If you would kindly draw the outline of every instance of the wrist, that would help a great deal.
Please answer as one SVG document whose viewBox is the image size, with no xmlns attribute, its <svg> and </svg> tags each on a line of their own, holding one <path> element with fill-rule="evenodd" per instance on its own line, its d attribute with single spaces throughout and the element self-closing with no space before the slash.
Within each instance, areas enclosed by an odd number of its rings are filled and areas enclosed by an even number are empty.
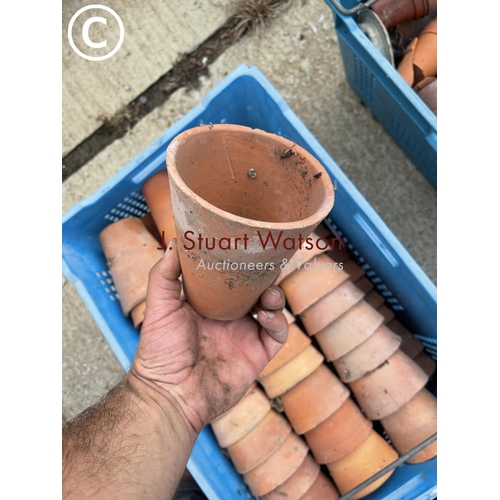
<svg viewBox="0 0 500 500">
<path fill-rule="evenodd" d="M 137 374 L 133 369 L 126 376 L 126 385 L 138 401 L 138 403 L 149 416 L 155 420 L 158 420 L 161 426 L 167 419 L 169 426 L 173 427 L 178 437 L 184 441 L 186 445 L 192 446 L 197 437 L 198 433 L 193 427 L 179 404 L 176 400 L 167 390 L 163 389 L 153 382 Z"/>
</svg>

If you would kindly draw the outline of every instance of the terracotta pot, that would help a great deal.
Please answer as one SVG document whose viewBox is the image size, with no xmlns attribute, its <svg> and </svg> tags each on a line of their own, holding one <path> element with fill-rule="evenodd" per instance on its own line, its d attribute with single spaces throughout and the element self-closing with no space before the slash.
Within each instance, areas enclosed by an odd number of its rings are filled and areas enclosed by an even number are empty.
<svg viewBox="0 0 500 500">
<path fill-rule="evenodd" d="M 290 425 L 284 417 L 274 410 L 271 410 L 253 429 L 236 442 L 227 448 L 227 450 L 236 469 L 241 475 L 250 471 L 259 465 L 272 455 L 283 443 L 292 431 Z"/>
<path fill-rule="evenodd" d="M 423 343 L 419 340 L 398 321 L 395 318 L 387 323 L 387 326 L 396 334 L 401 337 L 402 341 L 400 348 L 403 352 L 413 359 L 424 349 Z"/>
<path fill-rule="evenodd" d="M 120 220 L 107 226 L 99 235 L 99 240 L 103 248 L 114 284 L 117 291 L 124 314 L 128 316 L 133 309 L 145 301 L 146 296 L 149 271 L 165 253 L 157 249 L 158 244 L 154 237 L 149 233 L 140 218 L 133 217 Z"/>
<path fill-rule="evenodd" d="M 144 320 L 146 308 L 146 301 L 143 301 L 133 309 L 132 310 L 130 314 L 131 317 L 135 328 L 140 329 Z"/>
<path fill-rule="evenodd" d="M 379 366 L 393 354 L 399 347 L 401 343 L 401 338 L 395 334 L 383 324 L 372 335 L 358 346 L 343 356 L 333 362 L 335 368 L 341 380 L 346 383 L 355 381 Z"/>
<path fill-rule="evenodd" d="M 355 281 L 354 283 L 363 293 L 368 294 L 368 292 L 372 291 L 374 287 L 373 283 L 365 276 L 362 276 L 362 277 Z"/>
<path fill-rule="evenodd" d="M 399 73 L 408 85 L 413 86 L 415 80 L 414 67 L 414 60 L 415 50 L 418 42 L 418 38 L 414 38 L 406 49 L 403 57 L 397 68 L 398 73 Z"/>
<path fill-rule="evenodd" d="M 437 115 L 437 79 L 433 77 L 428 77 L 423 80 L 413 87 L 419 96 L 430 109 L 433 113 Z"/>
<path fill-rule="evenodd" d="M 287 341 L 270 362 L 266 366 L 258 377 L 263 378 L 279 369 L 298 355 L 311 344 L 311 339 L 295 324 L 291 324 L 289 328 L 288 338 Z"/>
<path fill-rule="evenodd" d="M 437 18 L 430 22 L 418 37 L 418 42 L 414 50 L 414 54 L 413 61 L 415 78 L 414 83 L 417 83 L 427 77 L 433 77 L 437 75 Z"/>
<path fill-rule="evenodd" d="M 140 218 L 147 229 L 152 235 L 156 240 L 159 244 L 161 241 L 161 236 L 156 226 L 152 216 L 151 213 L 147 213 Z"/>
<path fill-rule="evenodd" d="M 259 130 L 235 125 L 210 125 L 196 127 L 180 134 L 171 142 L 167 150 L 167 161 L 185 295 L 187 300 L 196 311 L 209 318 L 227 320 L 240 318 L 250 311 L 261 295 L 275 280 L 280 272 L 280 264 L 294 254 L 301 238 L 305 240 L 332 209 L 334 198 L 333 186 L 328 173 L 311 154 L 282 137 Z M 222 266 L 229 261 L 229 269 Z M 202 242 L 199 248 L 198 237 Z"/>
<path fill-rule="evenodd" d="M 357 486 L 370 477 L 393 462 L 398 458 L 398 454 L 379 434 L 372 430 L 366 440 L 357 448 L 339 460 L 326 464 L 340 493 L 343 494 Z M 359 493 L 351 498 L 356 499 L 361 498 L 376 490 L 391 476 L 394 470 L 392 470 L 365 488 Z"/>
<path fill-rule="evenodd" d="M 330 479 L 322 472 L 320 472 L 317 478 L 311 487 L 299 500 L 336 500 L 339 496 L 338 491 Z"/>
<path fill-rule="evenodd" d="M 381 306 L 377 308 L 377 309 L 380 314 L 384 317 L 384 324 L 386 324 L 395 318 L 395 314 L 394 313 L 391 309 L 384 305 Z"/>
<path fill-rule="evenodd" d="M 393 413 L 410 400 L 425 386 L 429 378 L 427 374 L 408 356 L 398 349 L 393 355 L 378 368 L 361 378 L 348 384 L 352 391 L 359 405 L 370 420 L 378 420 Z"/>
<path fill-rule="evenodd" d="M 354 282 L 360 279 L 365 273 L 365 271 L 353 261 L 349 259 L 349 261 L 344 262 L 343 269 L 349 276 L 350 280 Z"/>
<path fill-rule="evenodd" d="M 422 350 L 414 359 L 415 363 L 416 363 L 423 369 L 426 374 L 430 377 L 435 373 L 437 366 L 436 362 L 427 354 L 425 350 Z"/>
<path fill-rule="evenodd" d="M 303 265 L 300 270 L 293 273 L 280 283 L 293 314 L 298 315 L 333 290 L 342 283 L 348 279 L 348 274 L 340 269 L 337 264 L 325 254 L 321 254 Z"/>
<path fill-rule="evenodd" d="M 393 28 L 399 24 L 412 20 L 424 17 L 429 14 L 430 9 L 429 0 L 378 0 L 370 7 L 379 17 L 388 30 Z"/>
<path fill-rule="evenodd" d="M 312 486 L 319 475 L 320 471 L 320 467 L 309 454 L 308 454 L 300 466 L 294 474 L 276 489 L 266 495 L 259 497 L 263 500 L 299 500 Z"/>
<path fill-rule="evenodd" d="M 169 180 L 167 171 L 165 170 L 155 174 L 146 181 L 142 188 L 142 193 L 145 198 L 151 214 L 159 234 L 159 241 L 168 244 L 176 235 L 174 217 L 171 197 Z"/>
<path fill-rule="evenodd" d="M 258 425 L 271 410 L 270 402 L 264 393 L 259 388 L 252 388 L 234 407 L 211 423 L 213 431 L 221 448 L 226 448 L 237 442 Z"/>
<path fill-rule="evenodd" d="M 385 299 L 379 293 L 374 290 L 372 290 L 365 294 L 364 300 L 374 308 L 378 310 L 383 304 L 384 306 Z"/>
<path fill-rule="evenodd" d="M 305 245 L 302 249 L 297 250 L 295 254 L 290 258 L 275 281 L 275 284 L 278 285 L 289 276 L 300 269 L 304 263 L 325 252 L 326 251 L 318 247 L 317 243 L 320 237 L 315 231 L 309 235 L 312 242 L 310 246 Z M 311 245 L 313 248 L 308 249 Z"/>
<path fill-rule="evenodd" d="M 424 388 L 412 399 L 404 405 L 396 412 L 382 419 L 381 423 L 389 436 L 393 445 L 398 451 L 402 455 L 406 453 L 432 435 L 437 432 L 437 398 Z M 434 458 L 437 454 L 437 441 L 435 441 L 408 460 L 407 463 L 420 463 Z"/>
<path fill-rule="evenodd" d="M 269 398 L 274 398 L 281 395 L 293 387 L 313 372 L 322 363 L 324 359 L 317 349 L 310 345 L 290 361 L 274 372 L 264 377 L 259 377 L 259 381 L 264 388 Z"/>
<path fill-rule="evenodd" d="M 309 335 L 314 335 L 327 326 L 339 318 L 351 308 L 362 300 L 364 296 L 363 292 L 356 287 L 351 281 L 346 281 L 305 311 L 300 316 L 301 320 L 306 330 Z"/>
<path fill-rule="evenodd" d="M 361 300 L 338 319 L 316 334 L 315 337 L 320 345 L 322 351 L 328 361 L 333 361 L 343 356 L 359 345 L 372 335 L 382 323 L 383 319 L 382 315 L 363 300 Z"/>
<path fill-rule="evenodd" d="M 248 485 L 255 496 L 262 496 L 267 494 L 274 490 L 281 485 L 297 471 L 303 462 L 309 450 L 307 446 L 303 440 L 292 432 L 285 440 L 281 446 L 266 460 L 244 476 L 245 481 Z"/>
<path fill-rule="evenodd" d="M 309 431 L 322 422 L 339 409 L 342 404 L 349 398 L 349 391 L 332 372 L 325 364 L 322 364 L 310 375 L 280 397 L 286 415 L 296 433 L 300 435 Z"/>
<path fill-rule="evenodd" d="M 317 462 L 323 464 L 338 460 L 354 450 L 359 446 L 368 438 L 373 426 L 372 422 L 364 417 L 358 406 L 354 403 L 352 399 L 348 398 L 340 407 L 340 408 L 319 425 L 305 434 L 304 436 Z"/>
</svg>

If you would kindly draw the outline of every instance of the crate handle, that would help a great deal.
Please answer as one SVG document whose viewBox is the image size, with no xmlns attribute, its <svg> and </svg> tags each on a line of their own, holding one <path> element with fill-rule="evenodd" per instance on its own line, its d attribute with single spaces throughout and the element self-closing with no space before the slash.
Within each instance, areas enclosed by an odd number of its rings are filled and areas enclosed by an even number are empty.
<svg viewBox="0 0 500 500">
<path fill-rule="evenodd" d="M 378 0 L 369 0 L 360 3 L 354 7 L 347 9 L 340 4 L 338 0 L 326 0 L 326 3 L 332 8 L 336 10 L 342 14 L 349 16 L 366 9 L 372 5 Z"/>
</svg>

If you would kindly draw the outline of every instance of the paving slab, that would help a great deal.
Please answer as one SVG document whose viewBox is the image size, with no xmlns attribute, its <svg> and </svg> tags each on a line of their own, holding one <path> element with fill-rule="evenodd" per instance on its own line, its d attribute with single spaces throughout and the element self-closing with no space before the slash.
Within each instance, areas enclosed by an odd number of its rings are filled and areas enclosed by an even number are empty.
<svg viewBox="0 0 500 500">
<path fill-rule="evenodd" d="M 208 91 L 241 63 L 257 66 L 273 84 L 292 108 L 367 199 L 431 279 L 436 281 L 436 193 L 358 99 L 345 80 L 339 48 L 334 30 L 331 11 L 322 0 L 296 0 L 290 10 L 274 21 L 258 35 L 254 35 L 229 48 L 210 68 L 210 74 L 202 79 L 199 89 L 177 91 L 160 107 L 156 109 L 121 139 L 110 145 L 63 184 L 63 210 L 91 194 L 178 119 L 198 103 Z M 63 311 L 63 404 L 66 412 L 84 407 L 87 402 L 97 398 L 119 379 L 116 360 L 107 345 L 96 341 L 100 334 L 87 310 L 77 312 L 68 306 Z M 63 289 L 63 300 L 84 310 L 83 303 L 77 304 L 72 285 L 68 282 Z"/>
<path fill-rule="evenodd" d="M 100 61 L 89 61 L 76 54 L 69 44 L 67 32 L 71 18 L 80 9 L 90 3 L 83 0 L 65 0 L 62 5 L 63 91 L 63 156 L 102 125 L 105 118 L 111 117 L 170 69 L 180 53 L 190 51 L 209 36 L 226 20 L 229 14 L 228 5 L 231 1 L 179 0 L 163 0 L 151 2 L 139 2 L 132 0 L 106 0 L 105 5 L 115 11 L 122 20 L 125 33 L 123 44 L 116 54 L 108 59 Z M 119 25 L 112 15 L 100 9 L 91 9 L 79 15 L 72 30 L 75 46 L 85 54 L 96 57 L 109 53 L 108 47 L 115 47 L 119 40 Z M 82 31 L 85 21 L 92 17 L 103 17 L 107 23 L 95 22 L 89 26 L 89 37 L 92 43 L 107 42 L 107 46 L 99 49 L 89 48 L 83 41 Z"/>
</svg>

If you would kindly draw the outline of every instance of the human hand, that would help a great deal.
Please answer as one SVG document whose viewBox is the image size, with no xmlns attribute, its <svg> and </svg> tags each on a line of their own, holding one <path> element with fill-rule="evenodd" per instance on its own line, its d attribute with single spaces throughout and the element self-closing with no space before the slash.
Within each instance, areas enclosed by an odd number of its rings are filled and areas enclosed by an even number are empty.
<svg viewBox="0 0 500 500">
<path fill-rule="evenodd" d="M 138 348 L 129 374 L 156 389 L 179 407 L 195 432 L 199 433 L 204 426 L 236 404 L 269 361 L 273 358 L 287 340 L 288 324 L 282 310 L 285 304 L 284 294 L 279 287 L 272 286 L 262 294 L 257 307 L 257 321 L 248 315 L 237 320 L 221 321 L 206 318 L 197 313 L 181 295 L 182 287 L 179 278 L 181 272 L 177 250 L 177 242 L 174 238 L 168 246 L 166 254 L 153 268 L 150 273 L 147 296 L 147 306 Z"/>
</svg>

